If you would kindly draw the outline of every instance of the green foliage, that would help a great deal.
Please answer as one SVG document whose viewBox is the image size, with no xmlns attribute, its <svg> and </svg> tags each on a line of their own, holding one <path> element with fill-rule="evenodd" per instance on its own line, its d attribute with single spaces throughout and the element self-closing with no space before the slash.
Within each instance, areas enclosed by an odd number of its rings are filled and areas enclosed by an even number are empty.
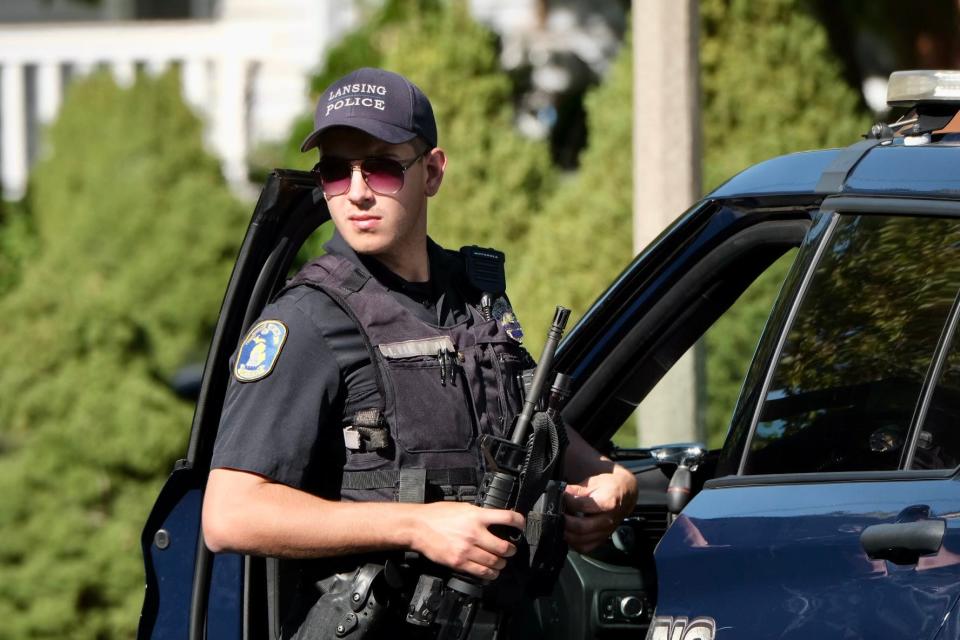
<svg viewBox="0 0 960 640">
<path fill-rule="evenodd" d="M 225 188 L 218 163 L 203 151 L 200 123 L 182 103 L 175 74 L 156 79 L 140 78 L 131 90 L 119 90 L 105 73 L 73 85 L 48 138 L 53 152 L 35 168 L 27 202 L 36 229 L 38 250 L 23 266 L 19 280 L 0 300 L 0 311 L 5 319 L 5 339 L 0 342 L 0 387 L 0 575 L 0 638 L 87 638 L 132 637 L 143 595 L 139 534 L 164 477 L 185 448 L 192 407 L 175 397 L 164 382 L 182 364 L 202 355 L 235 253 L 245 213 Z"/>
<path fill-rule="evenodd" d="M 438 123 L 439 145 L 448 152 L 448 166 L 440 193 L 431 201 L 429 221 L 431 236 L 442 244 L 455 247 L 466 243 L 497 247 L 516 256 L 531 226 L 542 212 L 544 196 L 552 190 L 553 173 L 546 144 L 523 139 L 513 128 L 512 88 L 508 76 L 500 69 L 493 34 L 472 19 L 463 1 L 443 4 L 443 10 L 420 11 L 395 27 L 380 33 L 384 66 L 408 77 L 430 97 Z"/>
<path fill-rule="evenodd" d="M 23 262 L 36 252 L 36 237 L 29 214 L 20 203 L 1 203 L 0 208 L 0 298 L 19 280 Z"/>
<path fill-rule="evenodd" d="M 863 111 L 856 91 L 844 82 L 839 62 L 830 50 L 826 31 L 814 18 L 812 8 L 806 0 L 702 0 L 701 5 L 701 45 L 702 118 L 704 149 L 704 181 L 708 191 L 734 174 L 759 161 L 789 152 L 853 144 L 869 127 L 869 119 Z M 707 441 L 714 447 L 722 442 L 743 379 L 764 322 L 790 262 L 784 259 L 766 273 L 706 335 L 707 364 Z"/>
<path fill-rule="evenodd" d="M 857 92 L 844 82 L 840 65 L 830 50 L 826 31 L 815 19 L 807 0 L 705 0 L 700 3 L 701 21 L 701 76 L 703 103 L 704 179 L 707 190 L 754 163 L 789 152 L 851 144 L 867 131 L 870 121 L 862 110 Z"/>
<path fill-rule="evenodd" d="M 577 174 L 563 181 L 544 205 L 544 214 L 535 219 L 526 249 L 520 257 L 521 264 L 512 285 L 514 299 L 527 335 L 525 341 L 534 353 L 542 347 L 555 305 L 561 304 L 572 309 L 571 325 L 632 258 L 632 149 L 630 144 L 632 127 L 632 50 L 628 37 L 604 83 L 589 93 L 586 98 L 588 145 L 581 155 Z"/>
<path fill-rule="evenodd" d="M 791 250 L 776 262 L 748 288 L 726 314 L 707 332 L 705 340 L 708 353 L 706 361 L 707 376 L 706 387 L 707 403 L 705 407 L 708 445 L 713 448 L 722 446 L 734 407 L 762 330 L 788 271 L 797 254 L 797 250 Z"/>
</svg>

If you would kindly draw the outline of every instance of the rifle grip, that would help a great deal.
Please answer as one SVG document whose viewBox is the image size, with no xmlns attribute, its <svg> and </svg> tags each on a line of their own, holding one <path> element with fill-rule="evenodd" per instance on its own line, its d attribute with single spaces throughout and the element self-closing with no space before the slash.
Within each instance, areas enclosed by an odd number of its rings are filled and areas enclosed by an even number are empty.
<svg viewBox="0 0 960 640">
<path fill-rule="evenodd" d="M 491 525 L 489 528 L 490 532 L 502 539 L 510 542 L 514 544 L 518 543 L 522 539 L 523 531 L 517 528 L 507 525 Z"/>
</svg>

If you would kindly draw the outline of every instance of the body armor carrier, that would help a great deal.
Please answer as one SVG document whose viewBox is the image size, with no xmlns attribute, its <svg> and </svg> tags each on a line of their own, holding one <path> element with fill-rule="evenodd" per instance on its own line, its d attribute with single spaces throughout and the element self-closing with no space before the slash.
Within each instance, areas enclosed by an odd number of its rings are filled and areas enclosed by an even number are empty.
<svg viewBox="0 0 960 640">
<path fill-rule="evenodd" d="M 379 398 L 374 406 L 348 407 L 342 423 L 345 460 L 339 491 L 341 500 L 423 502 L 446 499 L 473 501 L 485 465 L 476 443 L 482 434 L 505 435 L 523 402 L 522 372 L 533 361 L 495 318 L 487 320 L 469 303 L 467 319 L 451 327 L 427 324 L 401 305 L 380 282 L 346 259 L 329 253 L 309 263 L 288 284 L 286 289 L 305 285 L 324 291 L 353 319 L 363 338 L 376 373 Z"/>
<path fill-rule="evenodd" d="M 378 280 L 346 259 L 329 253 L 308 263 L 284 288 L 307 286 L 323 291 L 347 313 L 359 330 L 376 373 L 377 398 L 360 405 L 347 398 L 343 425 L 344 469 L 334 494 L 346 501 L 394 501 L 423 503 L 441 500 L 477 501 L 487 467 L 478 444 L 484 434 L 509 438 L 513 419 L 521 409 L 524 397 L 524 371 L 534 366 L 532 359 L 496 318 L 487 318 L 471 304 L 471 291 L 462 291 L 467 303 L 467 319 L 449 328 L 426 323 L 402 306 Z M 322 597 L 310 610 L 295 639 L 302 640 L 332 637 L 375 638 L 392 610 L 400 615 L 389 637 L 434 637 L 439 589 L 435 566 L 397 564 L 390 558 L 370 564 L 361 559 L 357 569 L 312 580 Z M 543 497 L 528 496 L 540 506 L 528 516 L 528 546 L 523 547 L 523 560 L 499 580 L 502 587 L 484 595 L 491 609 L 479 613 L 472 637 L 495 637 L 503 620 L 494 611 L 518 603 L 524 590 L 549 592 L 567 550 L 562 540 L 561 487 L 553 481 Z M 342 594 L 353 594 L 348 602 Z"/>
</svg>

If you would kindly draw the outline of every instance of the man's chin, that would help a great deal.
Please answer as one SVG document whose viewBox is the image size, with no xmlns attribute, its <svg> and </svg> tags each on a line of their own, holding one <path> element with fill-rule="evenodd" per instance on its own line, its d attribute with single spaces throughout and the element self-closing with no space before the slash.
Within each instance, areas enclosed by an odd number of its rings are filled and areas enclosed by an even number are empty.
<svg viewBox="0 0 960 640">
<path fill-rule="evenodd" d="M 367 233 L 353 234 L 346 238 L 347 242 L 357 254 L 375 256 L 384 252 L 388 243 L 382 235 L 372 232 L 365 232 Z"/>
</svg>

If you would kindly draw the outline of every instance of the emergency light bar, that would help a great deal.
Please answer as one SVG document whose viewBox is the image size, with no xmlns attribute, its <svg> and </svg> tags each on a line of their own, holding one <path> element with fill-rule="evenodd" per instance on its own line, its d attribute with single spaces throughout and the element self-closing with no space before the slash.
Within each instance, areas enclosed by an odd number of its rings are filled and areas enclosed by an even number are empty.
<svg viewBox="0 0 960 640">
<path fill-rule="evenodd" d="M 921 104 L 960 104 L 960 71 L 936 70 L 911 70 L 894 72 L 890 76 L 887 91 L 887 102 L 889 106 L 911 107 Z"/>
</svg>

